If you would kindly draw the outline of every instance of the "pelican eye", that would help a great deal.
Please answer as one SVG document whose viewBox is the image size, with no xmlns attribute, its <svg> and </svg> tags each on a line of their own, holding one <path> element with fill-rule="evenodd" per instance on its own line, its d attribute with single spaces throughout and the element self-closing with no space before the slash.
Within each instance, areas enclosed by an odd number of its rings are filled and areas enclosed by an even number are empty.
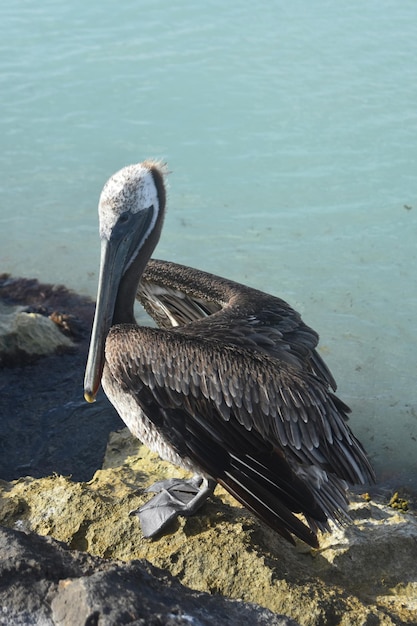
<svg viewBox="0 0 417 626">
<path fill-rule="evenodd" d="M 127 223 L 129 220 L 130 216 L 129 212 L 123 212 L 119 217 L 119 222 L 122 223 Z"/>
</svg>

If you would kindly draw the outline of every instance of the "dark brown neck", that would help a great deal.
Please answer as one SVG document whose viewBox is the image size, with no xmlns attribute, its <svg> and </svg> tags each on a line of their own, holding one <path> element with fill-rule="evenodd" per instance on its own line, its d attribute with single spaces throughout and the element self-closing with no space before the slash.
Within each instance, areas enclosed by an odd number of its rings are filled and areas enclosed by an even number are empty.
<svg viewBox="0 0 417 626">
<path fill-rule="evenodd" d="M 114 309 L 112 325 L 119 324 L 135 324 L 134 309 L 134 305 L 138 283 L 153 250 L 148 244 L 151 238 L 148 238 L 143 247 L 139 252 L 135 260 L 125 273 L 120 283 Z"/>
<path fill-rule="evenodd" d="M 156 166 L 151 166 L 150 170 L 153 176 L 155 184 L 157 188 L 159 204 L 159 210 L 154 228 L 139 250 L 135 258 L 129 267 L 125 272 L 120 283 L 115 305 L 112 325 L 119 324 L 132 324 L 136 323 L 134 315 L 134 307 L 138 284 L 148 261 L 159 240 L 163 224 L 165 213 L 166 193 L 162 174 Z"/>
</svg>

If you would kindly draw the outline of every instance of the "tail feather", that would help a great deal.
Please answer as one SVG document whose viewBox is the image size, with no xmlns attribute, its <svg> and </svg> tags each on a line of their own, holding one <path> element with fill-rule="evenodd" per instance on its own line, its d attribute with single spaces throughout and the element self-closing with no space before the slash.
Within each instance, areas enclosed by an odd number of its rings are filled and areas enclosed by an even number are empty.
<svg viewBox="0 0 417 626">
<path fill-rule="evenodd" d="M 347 509 L 346 483 L 336 476 L 316 467 L 308 467 L 301 471 L 293 471 L 284 459 L 273 453 L 265 459 L 257 459 L 249 456 L 239 457 L 232 455 L 229 467 L 222 476 L 217 478 L 218 482 L 243 505 L 274 530 L 293 543 L 292 533 L 312 547 L 318 547 L 317 532 L 329 530 L 329 520 L 341 524 L 346 524 L 349 520 Z M 306 524 L 296 515 L 301 512 L 305 519 Z"/>
<path fill-rule="evenodd" d="M 208 475 L 212 477 L 243 505 L 274 530 L 293 543 L 291 533 L 298 537 L 313 547 L 318 547 L 317 532 L 329 529 L 329 519 L 341 523 L 348 521 L 347 510 L 346 484 L 343 480 L 319 467 L 308 462 L 291 463 L 278 448 L 269 445 L 251 430 L 251 451 L 247 450 L 249 442 L 239 433 L 243 441 L 236 439 L 225 453 L 223 446 L 206 445 L 207 439 L 202 436 L 199 429 L 187 442 L 188 450 Z M 305 523 L 296 515 L 301 513 L 305 517 Z M 193 428 L 202 427 L 199 423 L 193 421 Z"/>
<path fill-rule="evenodd" d="M 227 474 L 219 482 L 233 497 L 276 532 L 293 544 L 295 543 L 292 534 L 298 537 L 308 544 L 313 547 L 318 547 L 317 535 L 287 508 L 275 497 L 271 494 L 266 493 L 260 486 L 247 476 L 241 475 L 240 481 L 235 471 L 234 475 Z"/>
</svg>

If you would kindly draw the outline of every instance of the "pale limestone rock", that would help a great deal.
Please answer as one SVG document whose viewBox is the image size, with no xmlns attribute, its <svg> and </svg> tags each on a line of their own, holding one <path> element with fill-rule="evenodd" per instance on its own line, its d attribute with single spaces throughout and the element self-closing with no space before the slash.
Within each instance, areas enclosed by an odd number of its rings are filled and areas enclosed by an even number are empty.
<svg viewBox="0 0 417 626">
<path fill-rule="evenodd" d="M 30 356 L 42 356 L 53 353 L 59 348 L 69 348 L 73 346 L 73 342 L 60 331 L 55 323 L 48 317 L 35 313 L 29 313 L 24 311 L 24 307 L 20 306 L 10 306 L 0 303 L 0 355 L 6 355 L 10 357 L 16 354 L 23 353 Z"/>
<path fill-rule="evenodd" d="M 414 513 L 402 514 L 378 502 L 355 498 L 352 507 L 353 524 L 320 537 L 320 550 L 312 550 L 300 541 L 294 548 L 253 517 L 220 488 L 196 517 L 174 521 L 171 533 L 154 542 L 143 538 L 137 518 L 128 514 L 150 498 L 142 490 L 159 478 L 180 475 L 179 470 L 159 460 L 125 431 L 111 436 L 103 469 L 97 472 L 89 483 L 75 483 L 61 476 L 40 479 L 26 478 L 0 485 L 0 524 L 51 536 L 64 541 L 72 547 L 95 555 L 128 561 L 145 558 L 154 565 L 168 570 L 188 587 L 258 604 L 278 613 L 288 615 L 304 626 L 366 624 L 373 625 L 416 624 L 417 578 L 417 521 Z"/>
</svg>

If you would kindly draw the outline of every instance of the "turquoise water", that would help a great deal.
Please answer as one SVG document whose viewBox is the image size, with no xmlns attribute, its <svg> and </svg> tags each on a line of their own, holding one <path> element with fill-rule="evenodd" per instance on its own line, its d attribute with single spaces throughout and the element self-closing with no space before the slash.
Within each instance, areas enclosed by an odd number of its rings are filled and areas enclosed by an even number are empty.
<svg viewBox="0 0 417 626">
<path fill-rule="evenodd" d="M 393 478 L 417 487 L 416 286 L 417 212 L 417 2 L 380 0 L 265 2 L 223 2 L 103 0 L 99 2 L 21 0 L 0 6 L 0 271 L 66 284 L 84 293 L 95 295 L 99 253 L 96 206 L 101 187 L 110 174 L 124 165 L 152 156 L 167 160 L 170 170 L 169 209 L 166 226 L 156 255 L 234 278 L 286 298 L 321 335 L 322 352 L 338 379 L 340 396 L 353 407 L 352 426 L 370 452 L 382 482 Z"/>
</svg>

